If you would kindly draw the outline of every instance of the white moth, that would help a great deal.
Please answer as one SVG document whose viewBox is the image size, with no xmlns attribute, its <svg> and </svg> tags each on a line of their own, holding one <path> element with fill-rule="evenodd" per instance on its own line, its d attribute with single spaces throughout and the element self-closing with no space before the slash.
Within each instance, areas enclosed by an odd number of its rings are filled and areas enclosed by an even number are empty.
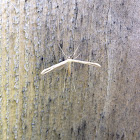
<svg viewBox="0 0 140 140">
<path fill-rule="evenodd" d="M 67 59 L 64 61 L 54 65 L 45 69 L 41 72 L 41 74 L 45 74 L 54 70 L 56 70 L 60 68 L 63 68 L 67 63 L 68 65 L 68 74 L 70 77 L 71 71 L 71 64 L 72 62 L 77 63 L 89 65 L 100 67 L 101 67 L 101 65 L 97 63 L 90 62 L 86 61 L 76 60 L 68 58 L 69 59 Z M 76 51 L 78 48 L 77 48 L 74 53 L 73 55 L 74 55 Z M 64 53 L 62 49 L 60 48 L 62 51 Z M 66 56 L 65 53 L 64 55 Z"/>
</svg>

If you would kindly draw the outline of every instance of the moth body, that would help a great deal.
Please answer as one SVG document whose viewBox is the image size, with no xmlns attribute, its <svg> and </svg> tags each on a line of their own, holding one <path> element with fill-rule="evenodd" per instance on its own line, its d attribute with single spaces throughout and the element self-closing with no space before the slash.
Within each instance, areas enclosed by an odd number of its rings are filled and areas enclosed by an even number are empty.
<svg viewBox="0 0 140 140">
<path fill-rule="evenodd" d="M 72 59 L 71 60 L 70 56 L 66 58 L 69 58 L 64 61 L 54 65 L 48 68 L 44 69 L 41 73 L 41 74 L 45 74 L 54 70 L 57 70 L 64 67 L 66 63 L 68 67 L 68 76 L 72 75 L 71 74 L 71 64 L 72 62 L 77 63 L 89 65 L 100 67 L 101 67 L 100 64 L 96 63 L 88 62 L 89 61 L 84 61 Z M 74 56 L 76 52 L 79 47 L 78 46 L 73 55 Z M 64 52 L 63 51 L 60 46 L 59 47 L 62 51 L 65 56 L 66 56 Z"/>
<path fill-rule="evenodd" d="M 68 76 L 72 75 L 71 74 L 71 61 L 72 63 L 71 59 L 67 59 L 68 63 Z"/>
</svg>

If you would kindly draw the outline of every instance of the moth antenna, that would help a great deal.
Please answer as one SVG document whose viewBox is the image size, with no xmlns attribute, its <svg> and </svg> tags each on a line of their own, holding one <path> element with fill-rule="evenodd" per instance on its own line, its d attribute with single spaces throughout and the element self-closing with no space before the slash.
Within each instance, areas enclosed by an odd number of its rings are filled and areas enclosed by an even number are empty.
<svg viewBox="0 0 140 140">
<path fill-rule="evenodd" d="M 74 56 L 76 53 L 81 44 L 80 42 L 80 45 L 77 47 L 72 56 Z"/>
<path fill-rule="evenodd" d="M 77 59 L 81 54 L 80 52 L 74 59 Z"/>
<path fill-rule="evenodd" d="M 66 58 L 68 58 L 66 54 L 65 54 L 63 50 L 60 46 L 60 44 L 58 45 L 63 54 Z"/>
</svg>

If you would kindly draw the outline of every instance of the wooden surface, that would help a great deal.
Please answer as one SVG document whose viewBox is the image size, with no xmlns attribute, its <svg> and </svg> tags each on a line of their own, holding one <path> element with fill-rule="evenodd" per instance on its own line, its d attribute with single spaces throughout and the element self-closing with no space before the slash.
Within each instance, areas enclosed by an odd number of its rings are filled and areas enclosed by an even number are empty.
<svg viewBox="0 0 140 140">
<path fill-rule="evenodd" d="M 117 1 L 100 0 L 76 0 L 78 1 L 70 0 L 57 1 L 41 0 L 5 0 L 0 1 L 0 140 L 21 140 L 85 140 L 140 140 L 140 80 L 139 75 L 140 67 L 140 47 L 140 20 L 139 16 L 140 12 L 140 0 Z M 79 55 L 78 60 L 96 62 L 103 66 L 100 68 L 78 64 L 74 64 L 70 76 L 68 76 L 67 67 L 42 76 L 40 73 L 43 69 L 65 60 L 66 58 L 59 47 L 59 44 L 67 56 L 71 56 L 79 45 L 79 47 L 75 56 Z"/>
</svg>

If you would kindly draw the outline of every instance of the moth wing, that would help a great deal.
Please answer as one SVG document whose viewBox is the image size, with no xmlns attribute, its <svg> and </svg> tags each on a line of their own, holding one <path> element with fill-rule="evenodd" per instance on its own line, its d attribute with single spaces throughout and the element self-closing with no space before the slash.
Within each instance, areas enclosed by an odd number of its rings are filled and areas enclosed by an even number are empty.
<svg viewBox="0 0 140 140">
<path fill-rule="evenodd" d="M 53 70 L 62 69 L 65 65 L 67 62 L 67 60 L 64 61 L 59 63 L 52 66 L 48 68 L 43 70 L 41 73 L 41 74 L 45 74 Z"/>
<path fill-rule="evenodd" d="M 97 63 L 89 62 L 87 61 L 75 60 L 72 59 L 71 61 L 76 63 L 80 63 L 83 64 L 96 66 L 101 67 L 101 65 Z"/>
</svg>

